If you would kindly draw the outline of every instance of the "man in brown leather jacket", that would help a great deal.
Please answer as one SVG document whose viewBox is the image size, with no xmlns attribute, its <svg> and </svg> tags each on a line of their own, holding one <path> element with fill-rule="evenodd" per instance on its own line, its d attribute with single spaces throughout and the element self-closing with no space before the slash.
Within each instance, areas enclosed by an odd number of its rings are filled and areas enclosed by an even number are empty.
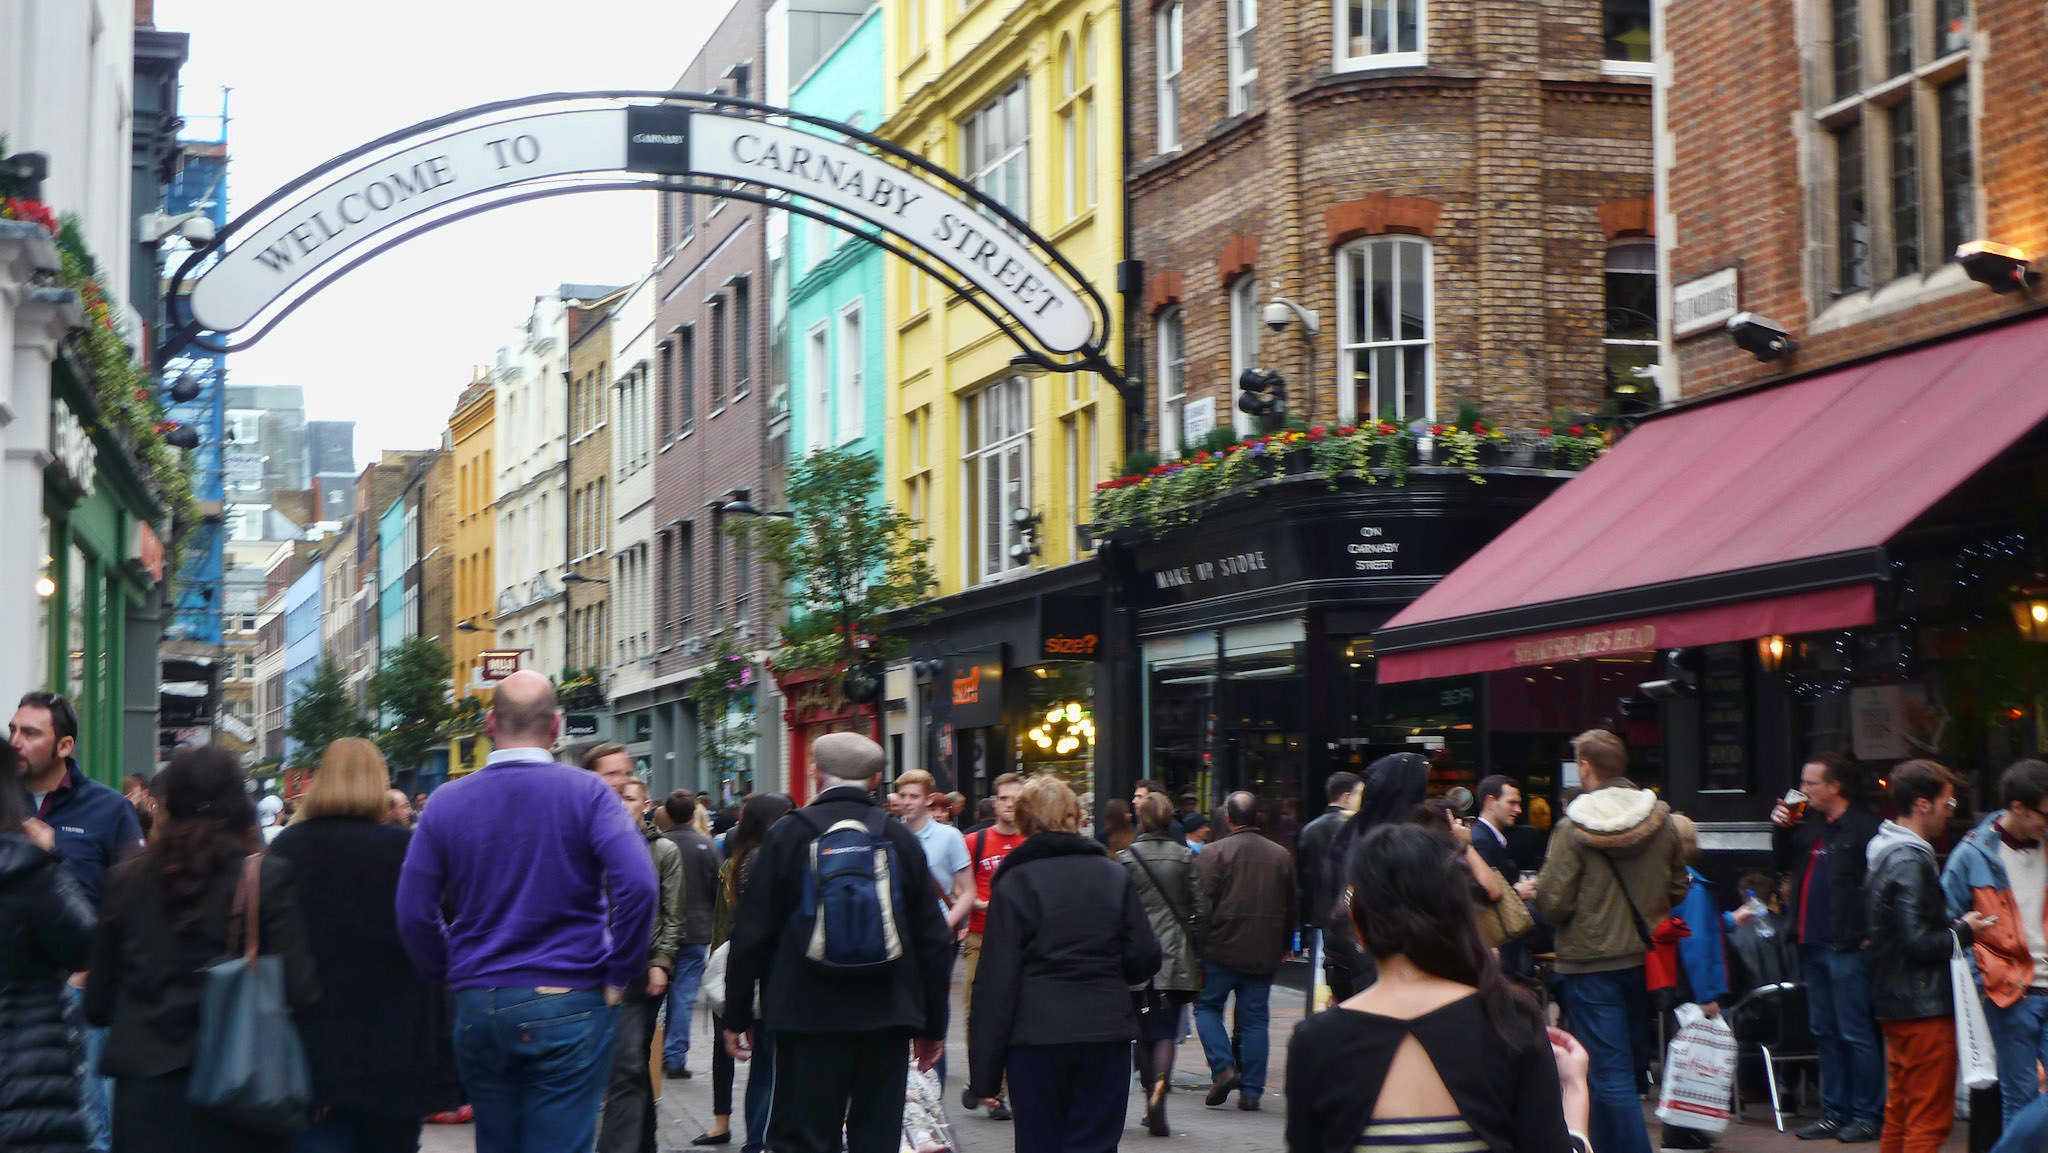
<svg viewBox="0 0 2048 1153">
<path fill-rule="evenodd" d="M 1194 1008 L 1195 1022 L 1214 1078 L 1205 1103 L 1216 1107 L 1236 1089 L 1239 1109 L 1257 1110 L 1265 1084 L 1268 1048 L 1269 997 L 1273 978 L 1290 949 L 1290 937 L 1297 918 L 1294 863 L 1288 851 L 1259 833 L 1256 797 L 1247 792 L 1231 793 L 1224 808 L 1227 834 L 1209 844 L 1196 861 L 1211 908 L 1210 930 L 1203 950 L 1204 982 Z M 1235 993 L 1238 1060 L 1233 1060 L 1233 1043 L 1223 1023 L 1223 1005 Z"/>
</svg>

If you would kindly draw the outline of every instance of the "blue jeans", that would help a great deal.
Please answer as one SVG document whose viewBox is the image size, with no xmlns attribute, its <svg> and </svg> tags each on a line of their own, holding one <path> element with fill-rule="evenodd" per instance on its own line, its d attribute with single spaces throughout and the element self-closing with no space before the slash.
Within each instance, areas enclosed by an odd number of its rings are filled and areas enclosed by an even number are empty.
<svg viewBox="0 0 2048 1153">
<path fill-rule="evenodd" d="M 454 1052 L 458 1069 L 476 1115 L 475 1141 L 478 1153 L 586 1153 L 595 1146 L 602 1098 L 611 1066 L 617 1011 L 606 1006 L 600 989 L 545 994 L 531 987 L 461 990 L 456 993 Z"/>
<path fill-rule="evenodd" d="M 1824 1115 L 1844 1125 L 1858 1122 L 1880 1129 L 1883 1119 L 1887 1073 L 1884 1051 L 1874 1016 L 1869 955 L 1864 951 L 1802 946 L 1803 974 L 1807 986 L 1810 1024 L 1818 1052 Z"/>
<path fill-rule="evenodd" d="M 81 1014 L 79 1018 L 83 1045 L 83 1064 L 80 1071 L 89 1148 L 94 1153 L 108 1153 L 111 1147 L 111 1105 L 112 1081 L 98 1073 L 107 1038 L 107 1029 L 83 1024 L 81 1006 L 82 990 L 67 983 L 63 987 L 72 1012 Z"/>
<path fill-rule="evenodd" d="M 2038 1093 L 2036 1063 L 2048 1059 L 2048 996 L 2023 996 L 2009 1008 L 2002 1008 L 1987 1000 L 1984 1007 L 1996 1053 L 2004 1122 L 2009 1132 L 2017 1114 L 2036 1100 Z"/>
<path fill-rule="evenodd" d="M 706 945 L 681 945 L 675 956 L 675 968 L 667 995 L 667 1022 L 663 1050 L 663 1065 L 669 1068 L 686 1068 L 694 1006 L 697 998 L 709 950 Z"/>
<path fill-rule="evenodd" d="M 1239 1097 L 1256 1099 L 1264 1092 L 1268 1061 L 1269 1004 L 1272 976 L 1241 973 L 1213 963 L 1204 963 L 1204 986 L 1194 1002 L 1194 1020 L 1213 1077 L 1218 1076 L 1235 1066 L 1240 1076 Z M 1222 1016 L 1224 1005 L 1234 992 L 1236 998 L 1234 1018 L 1238 1059 L 1234 1061 L 1231 1035 L 1225 1028 Z"/>
<path fill-rule="evenodd" d="M 1588 1079 L 1591 1110 L 1588 1139 L 1597 1153 L 1650 1153 L 1650 1144 L 1638 1093 L 1637 1076 L 1645 1061 L 1636 1024 L 1649 1018 L 1650 1009 L 1643 968 L 1635 967 L 1616 971 L 1560 975 L 1557 980 L 1560 998 L 1572 1033 L 1589 1053 Z"/>
<path fill-rule="evenodd" d="M 2038 1096 L 2015 1113 L 2006 1111 L 2002 1135 L 1989 1153 L 2039 1153 L 2044 1148 L 2048 1148 L 2048 1096 Z M 1994 1007 L 1987 1011 L 1997 1012 Z"/>
</svg>

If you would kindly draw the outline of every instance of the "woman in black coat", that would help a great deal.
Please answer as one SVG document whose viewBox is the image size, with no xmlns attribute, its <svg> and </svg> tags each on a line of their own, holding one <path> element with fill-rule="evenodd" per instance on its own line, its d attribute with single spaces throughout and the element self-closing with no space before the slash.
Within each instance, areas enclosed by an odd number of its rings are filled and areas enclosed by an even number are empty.
<svg viewBox="0 0 2048 1153">
<path fill-rule="evenodd" d="M 395 913 L 396 889 L 411 835 L 405 828 L 380 823 L 387 810 L 388 767 L 373 742 L 349 737 L 328 745 L 295 820 L 270 844 L 270 855 L 291 862 L 310 949 L 321 976 L 322 998 L 295 1014 L 309 1063 L 315 1109 L 312 1128 L 295 1139 L 299 1150 L 412 1153 L 418 1147 L 422 1117 L 461 1105 L 461 1090 L 454 1073 L 449 1010 L 444 987 L 419 978 L 401 945 Z"/>
<path fill-rule="evenodd" d="M 1131 877 L 1095 841 L 1078 835 L 1079 807 L 1072 790 L 1054 776 L 1037 776 L 1026 782 L 1016 799 L 1015 822 L 1028 838 L 1008 855 L 993 877 L 980 963 L 970 1008 L 970 1095 L 985 1099 L 998 1095 L 1006 1073 L 1014 1112 L 1016 1149 L 1021 1153 L 1109 1153 L 1121 1139 L 1131 1076 L 1131 1043 L 1139 1034 L 1129 986 L 1143 984 L 1158 969 L 1163 954 Z"/>
<path fill-rule="evenodd" d="M 77 1020 L 68 1012 L 64 986 L 68 973 L 85 968 L 93 924 L 92 908 L 56 850 L 53 830 L 28 815 L 19 781 L 19 759 L 11 746 L 0 741 L 0 1087 L 0 1150 L 32 1149 L 55 1153 L 84 1153 L 88 1146 L 87 1124 L 82 1109 L 80 1069 L 83 1055 Z"/>
<path fill-rule="evenodd" d="M 206 968 L 227 954 L 234 897 L 247 857 L 262 849 L 239 758 L 223 748 L 208 746 L 180 751 L 157 777 L 158 819 L 147 849 L 115 869 L 101 911 L 84 998 L 87 1020 L 110 1029 L 100 1072 L 115 1079 L 112 1153 L 284 1153 L 289 1143 L 285 1136 L 238 1127 L 187 1103 L 186 1092 L 198 1035 Z M 258 888 L 259 950 L 283 957 L 287 998 L 295 1010 L 314 1002 L 318 990 L 287 862 L 268 857 L 261 862 Z"/>
</svg>

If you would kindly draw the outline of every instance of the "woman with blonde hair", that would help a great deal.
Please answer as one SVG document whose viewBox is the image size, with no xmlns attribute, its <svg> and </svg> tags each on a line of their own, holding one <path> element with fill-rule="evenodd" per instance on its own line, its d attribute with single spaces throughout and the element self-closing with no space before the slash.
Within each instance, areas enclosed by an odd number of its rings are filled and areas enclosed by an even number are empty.
<svg viewBox="0 0 2048 1153">
<path fill-rule="evenodd" d="M 372 741 L 349 737 L 329 744 L 303 798 L 297 818 L 271 844 L 270 854 L 292 862 L 309 944 L 321 978 L 321 999 L 296 1013 L 310 1067 L 315 1113 L 313 1127 L 295 1138 L 298 1150 L 345 1150 L 361 1153 L 417 1149 L 423 1117 L 461 1105 L 454 1069 L 449 1013 L 443 988 L 420 978 L 401 947 L 395 912 L 398 879 L 412 836 L 408 829 L 383 822 L 388 809 L 389 772 L 383 755 Z"/>
<path fill-rule="evenodd" d="M 1021 1152 L 1054 1149 L 1078 1153 L 1110 1153 L 1121 1139 L 1131 1071 L 1131 1042 L 1140 1035 L 1129 987 L 1146 983 L 1160 966 L 1161 949 L 1138 891 L 1124 868 L 1109 859 L 1100 843 L 1079 835 L 1079 804 L 1072 790 L 1056 777 L 1040 775 L 1025 782 L 1015 801 L 1015 822 L 1026 839 L 1007 855 L 992 878 L 981 958 L 970 1005 L 970 1095 L 985 1099 L 997 1095 L 1006 1073 L 1014 1111 L 1016 1148 Z"/>
</svg>

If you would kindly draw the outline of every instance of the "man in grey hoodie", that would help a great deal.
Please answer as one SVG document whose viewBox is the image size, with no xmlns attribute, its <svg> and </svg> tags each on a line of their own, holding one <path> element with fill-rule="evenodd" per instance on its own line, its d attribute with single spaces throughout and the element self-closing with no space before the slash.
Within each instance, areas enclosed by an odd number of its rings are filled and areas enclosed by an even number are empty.
<svg viewBox="0 0 2048 1153">
<path fill-rule="evenodd" d="M 1892 769 L 1888 788 L 1898 818 L 1883 823 L 1868 844 L 1865 888 L 1873 1006 L 1885 1038 L 1888 1073 L 1884 1124 L 1888 1147 L 1897 1140 L 1905 1153 L 1935 1153 L 1950 1134 L 1958 1056 L 1948 962 L 1956 946 L 1967 947 L 1989 918 L 1973 909 L 1951 922 L 1940 885 L 1931 838 L 1942 833 L 1956 805 L 1954 779 L 1944 767 L 1929 761 L 1913 759 Z"/>
</svg>

